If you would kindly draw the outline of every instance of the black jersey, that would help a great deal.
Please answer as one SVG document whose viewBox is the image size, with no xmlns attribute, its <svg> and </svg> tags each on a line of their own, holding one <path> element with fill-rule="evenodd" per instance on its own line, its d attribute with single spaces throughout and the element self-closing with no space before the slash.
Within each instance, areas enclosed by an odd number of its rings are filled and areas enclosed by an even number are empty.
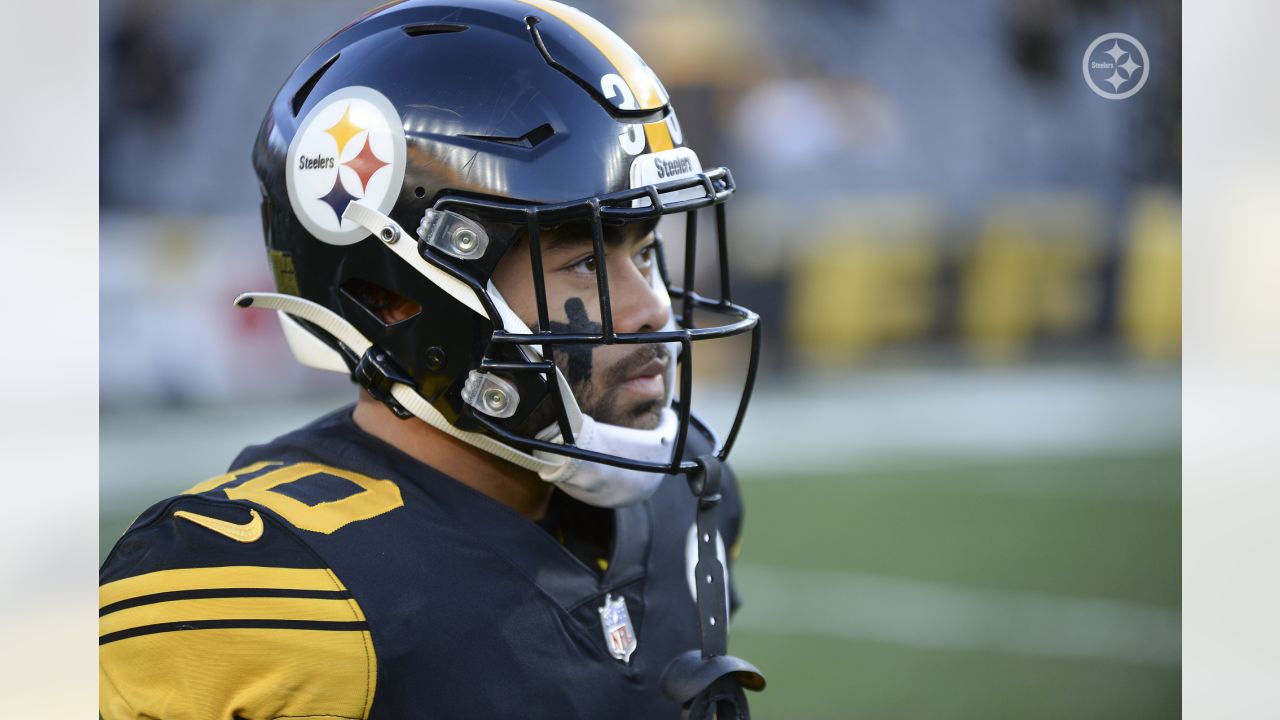
<svg viewBox="0 0 1280 720">
<path fill-rule="evenodd" d="M 699 644 L 693 587 L 695 501 L 682 477 L 668 477 L 651 500 L 614 510 L 590 508 L 555 491 L 553 523 L 536 523 L 358 429 L 348 406 L 282 438 L 243 450 L 229 471 L 148 509 L 121 538 L 100 571 L 100 709 L 105 718 L 372 718 L 677 718 L 680 708 L 661 694 L 659 677 L 672 657 Z M 725 547 L 736 547 L 742 509 L 734 477 L 726 472 L 719 525 Z M 690 453 L 706 452 L 710 443 L 690 433 Z M 616 658 L 619 642 L 635 645 L 628 658 Z M 590 528 L 608 530 L 600 542 L 592 543 Z"/>
</svg>

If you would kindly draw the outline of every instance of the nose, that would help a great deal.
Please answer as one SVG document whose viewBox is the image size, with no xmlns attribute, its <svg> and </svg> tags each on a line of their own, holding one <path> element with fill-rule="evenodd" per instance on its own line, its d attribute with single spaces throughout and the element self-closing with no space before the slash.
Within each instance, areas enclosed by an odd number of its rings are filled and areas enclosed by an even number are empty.
<svg viewBox="0 0 1280 720">
<path fill-rule="evenodd" d="M 669 301 L 665 296 L 654 291 L 649 279 L 625 254 L 616 253 L 623 256 L 620 262 L 609 262 L 609 291 L 614 331 L 620 333 L 648 332 L 662 330 L 670 317 L 671 309 Z M 657 273 L 656 268 L 650 271 Z"/>
</svg>

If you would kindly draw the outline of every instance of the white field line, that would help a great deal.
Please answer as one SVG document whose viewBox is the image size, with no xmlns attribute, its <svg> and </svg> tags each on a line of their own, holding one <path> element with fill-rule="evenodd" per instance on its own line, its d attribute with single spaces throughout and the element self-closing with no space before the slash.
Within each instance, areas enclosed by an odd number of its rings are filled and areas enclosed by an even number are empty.
<svg viewBox="0 0 1280 720">
<path fill-rule="evenodd" d="M 1065 368 L 990 370 L 951 370 L 823 376 L 787 381 L 771 378 L 761 381 L 731 456 L 736 467 L 779 477 L 798 471 L 805 473 L 938 465 L 975 460 L 1158 450 L 1178 446 L 1181 430 L 1181 379 L 1176 370 L 1142 372 L 1127 368 Z M 716 428 L 727 428 L 739 397 L 719 387 L 695 395 L 693 408 Z"/>
<path fill-rule="evenodd" d="M 1001 459 L 1033 458 L 1177 447 L 1180 437 L 1181 404 L 1180 377 L 1176 370 L 1140 371 L 1125 367 L 1027 368 L 998 370 L 949 369 L 804 376 L 798 379 L 761 378 L 730 460 L 742 477 L 788 477 L 878 469 L 929 469 Z M 141 407 L 109 409 L 100 414 L 100 485 L 106 504 L 122 492 L 154 491 L 157 499 L 219 473 L 243 446 L 280 435 L 355 398 L 350 388 L 336 386 L 312 398 L 201 405 L 176 410 Z M 704 391 L 695 391 L 693 408 L 722 433 L 728 431 L 740 394 L 711 383 Z M 1012 493 L 1055 494 L 1030 475 L 1024 485 L 992 489 Z M 1102 493 L 1132 493 L 1142 500 L 1144 490 L 1117 483 L 1094 489 Z M 1092 493 L 1087 487 L 1058 488 L 1071 495 Z"/>
<path fill-rule="evenodd" d="M 980 461 L 968 459 L 946 461 L 939 459 L 923 460 L 878 468 L 852 468 L 845 472 L 869 473 L 878 471 L 887 474 L 876 477 L 847 477 L 842 482 L 861 491 L 886 492 L 914 492 L 934 490 L 969 493 L 978 495 L 1051 500 L 1130 502 L 1149 504 L 1176 504 L 1180 502 L 1181 476 L 1176 470 L 1166 478 L 1135 478 L 1113 471 L 1108 475 L 1073 476 L 1056 473 L 1050 478 L 1029 468 L 1017 476 L 997 463 L 1011 463 L 1017 460 L 999 458 Z M 809 479 L 823 481 L 834 477 L 832 472 L 780 474 L 758 474 L 749 468 L 738 472 L 740 482 L 804 482 Z M 1062 456 L 1045 456 L 1034 462 L 1058 462 Z M 989 475 L 978 475 L 971 471 L 990 467 L 994 471 Z M 965 477 L 956 477 L 956 470 L 965 470 Z"/>
<path fill-rule="evenodd" d="M 1099 660 L 1166 666 L 1181 665 L 1180 612 L 1169 608 L 1094 598 L 1081 598 L 1024 592 L 1005 592 L 849 573 L 802 571 L 738 564 L 735 579 L 745 601 L 732 627 L 774 633 L 868 640 L 917 647 Z"/>
</svg>

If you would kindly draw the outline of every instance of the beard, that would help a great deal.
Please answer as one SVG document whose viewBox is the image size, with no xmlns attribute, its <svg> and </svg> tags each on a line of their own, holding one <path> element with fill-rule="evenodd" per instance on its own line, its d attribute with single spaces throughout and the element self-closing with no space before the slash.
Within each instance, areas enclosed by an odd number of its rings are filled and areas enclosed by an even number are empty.
<svg viewBox="0 0 1280 720">
<path fill-rule="evenodd" d="M 646 344 L 638 346 L 636 351 L 599 372 L 594 372 L 591 363 L 591 355 L 597 345 L 567 345 L 552 348 L 552 357 L 557 366 L 565 376 L 582 411 L 599 422 L 637 429 L 655 429 L 660 423 L 665 398 L 637 399 L 627 398 L 622 386 L 635 371 L 655 360 L 671 361 L 670 352 L 664 344 Z"/>
<path fill-rule="evenodd" d="M 608 368 L 597 370 L 592 366 L 592 355 L 596 345 L 571 345 L 550 347 L 552 359 L 565 378 L 581 411 L 599 422 L 642 430 L 654 429 L 660 424 L 665 403 L 663 398 L 641 399 L 628 399 L 622 390 L 622 385 L 633 372 L 656 359 L 665 359 L 669 364 L 672 360 L 671 353 L 665 344 L 645 344 Z M 518 433 L 531 437 L 535 436 L 557 423 L 554 400 L 548 395 L 517 429 Z"/>
</svg>

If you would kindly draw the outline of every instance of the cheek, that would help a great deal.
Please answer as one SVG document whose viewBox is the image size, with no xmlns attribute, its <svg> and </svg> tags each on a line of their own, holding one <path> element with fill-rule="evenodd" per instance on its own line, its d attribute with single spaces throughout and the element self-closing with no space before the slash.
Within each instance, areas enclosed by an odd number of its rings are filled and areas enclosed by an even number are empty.
<svg viewBox="0 0 1280 720">
<path fill-rule="evenodd" d="M 523 320 L 532 327 L 536 320 L 536 304 L 532 279 L 530 275 L 527 257 L 513 251 L 495 269 L 491 277 L 493 284 L 511 309 Z"/>
<path fill-rule="evenodd" d="M 599 323 L 600 311 L 594 292 L 593 282 L 576 283 L 549 273 L 544 284 L 547 305 L 548 319 L 555 325 L 590 323 Z M 527 268 L 520 272 L 513 272 L 501 264 L 492 276 L 493 283 L 515 313 L 532 328 L 537 324 L 537 304 L 534 284 Z"/>
</svg>

